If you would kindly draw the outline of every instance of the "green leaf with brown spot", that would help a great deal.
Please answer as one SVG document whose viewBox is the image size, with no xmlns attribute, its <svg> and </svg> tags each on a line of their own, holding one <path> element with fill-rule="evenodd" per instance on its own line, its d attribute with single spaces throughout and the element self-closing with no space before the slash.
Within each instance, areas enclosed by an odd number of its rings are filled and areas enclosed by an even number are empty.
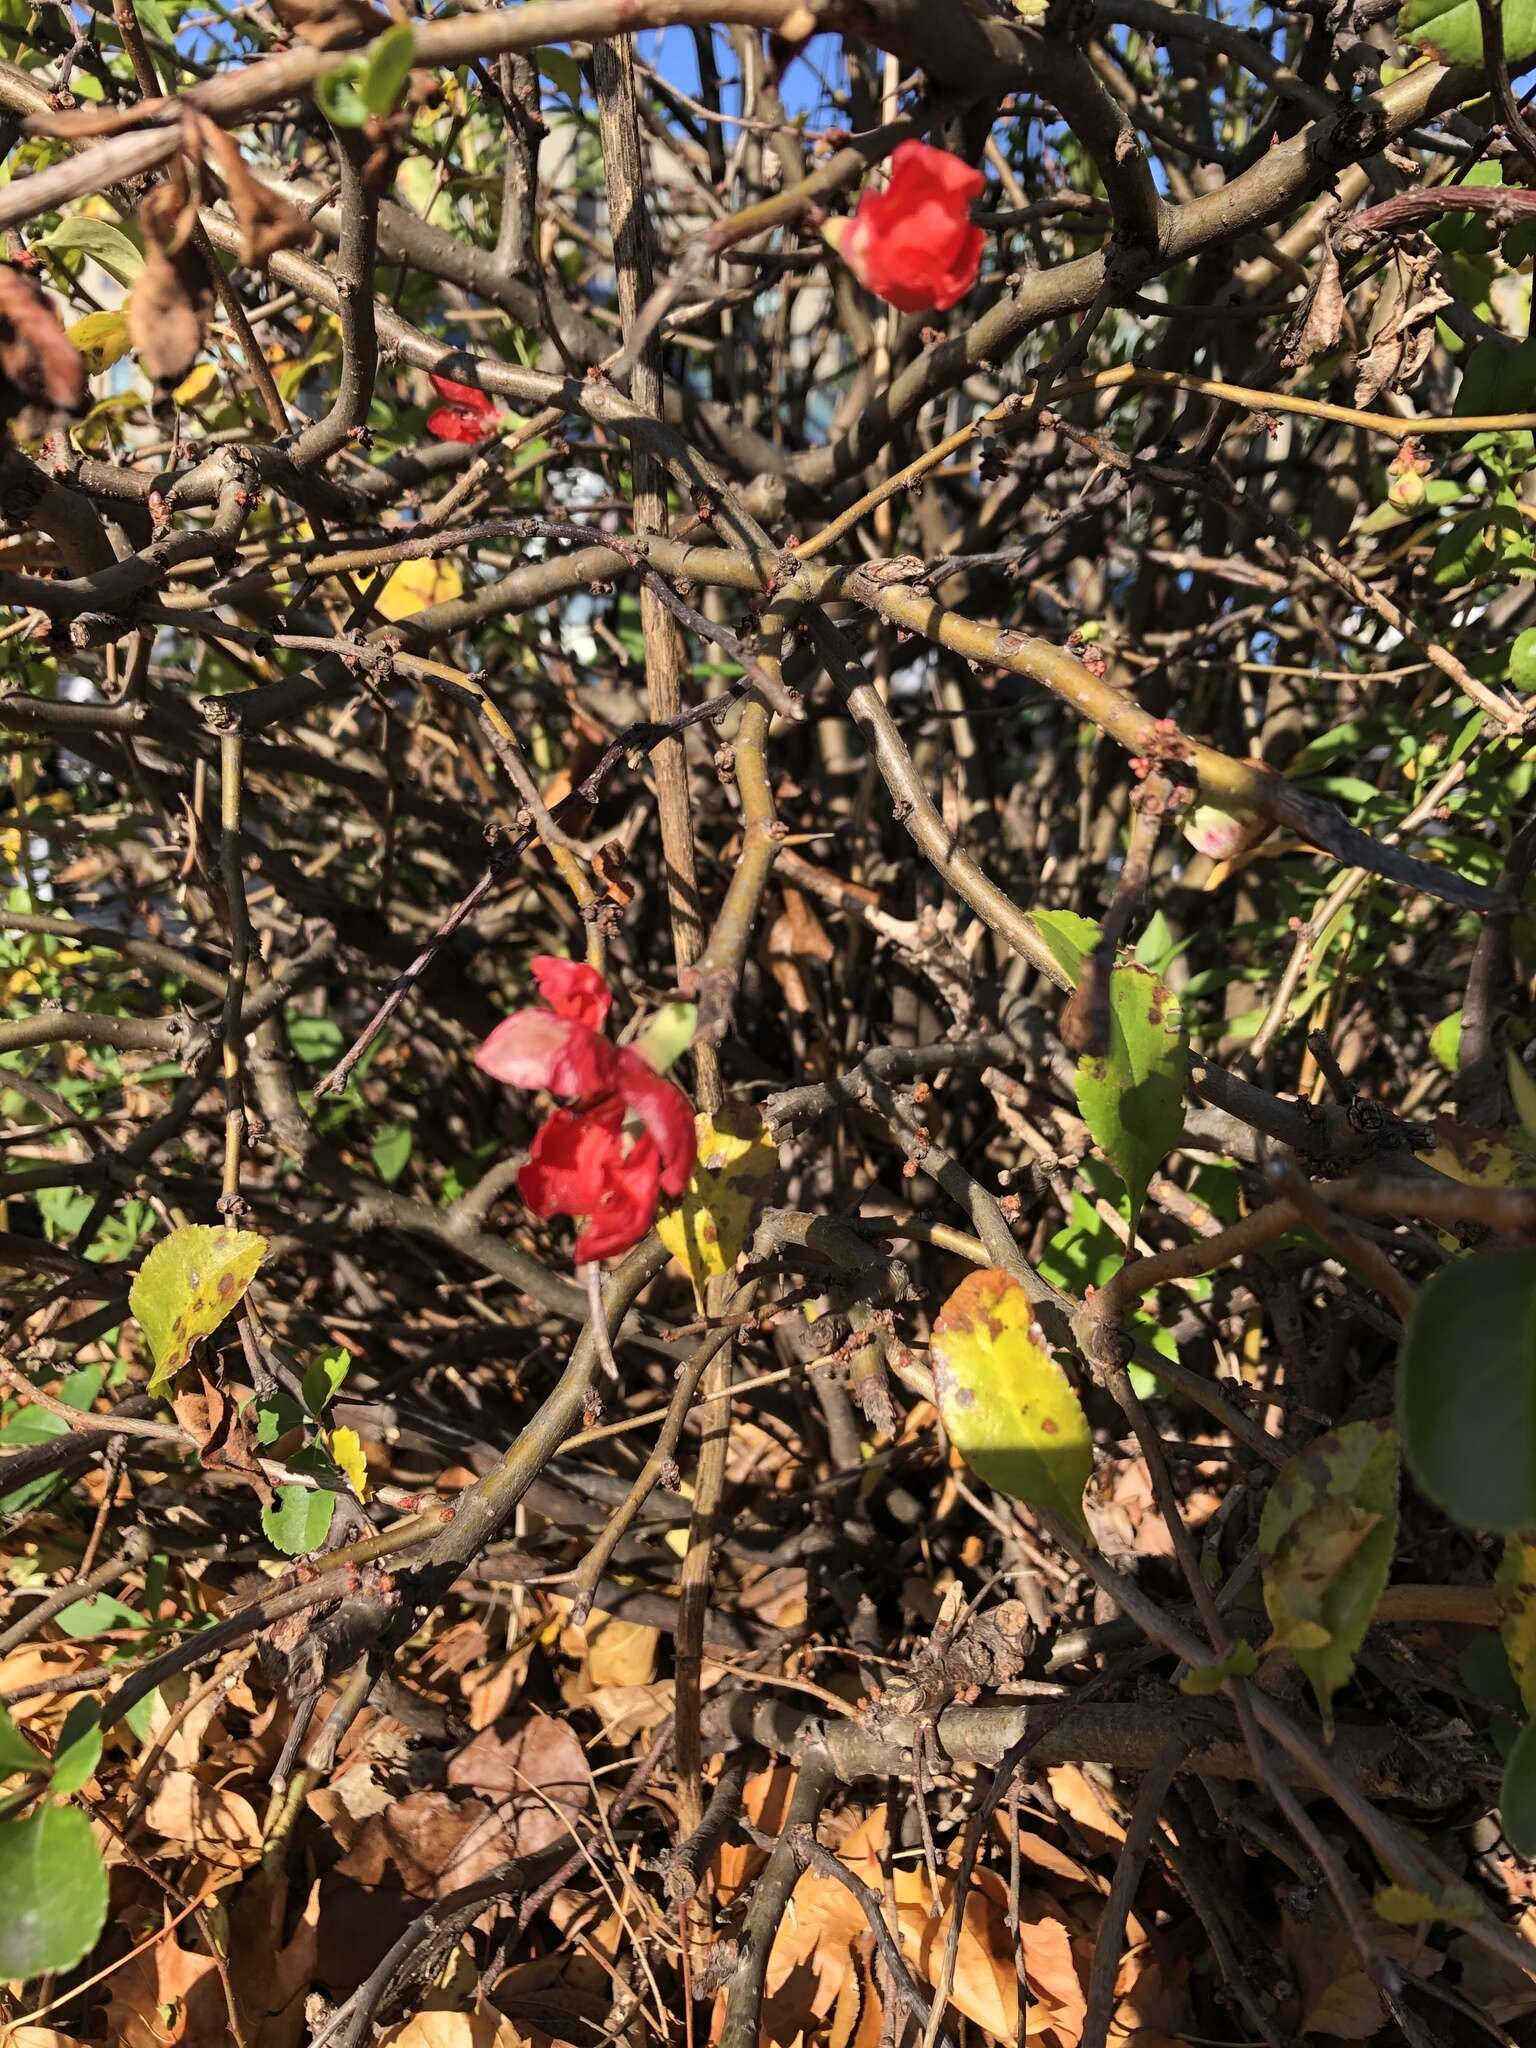
<svg viewBox="0 0 1536 2048">
<path fill-rule="evenodd" d="M 934 1324 L 930 1352 L 936 1400 L 949 1439 L 984 1483 L 1032 1507 L 1057 1514 L 1087 1536 L 1081 1493 L 1093 1469 L 1092 1441 L 1086 1417 L 1066 1373 L 1044 1347 L 1024 1288 L 999 1269 L 972 1272 L 947 1299 Z"/>
<path fill-rule="evenodd" d="M 159 1392 L 188 1361 L 195 1343 L 213 1334 L 244 1296 L 268 1247 L 263 1235 L 215 1226 L 189 1225 L 176 1229 L 150 1251 L 133 1283 L 129 1298 L 130 1309 L 148 1339 L 155 1364 L 148 1391 Z"/>
<path fill-rule="evenodd" d="M 1282 1468 L 1267 1498 L 1259 1527 L 1264 1596 L 1273 1631 L 1270 1647 L 1289 1649 L 1313 1687 L 1326 1730 L 1332 1732 L 1332 1697 L 1350 1679 L 1358 1650 L 1389 1577 L 1398 1529 L 1399 1448 L 1395 1431 L 1385 1422 L 1349 1423 L 1317 1439 Z"/>
<path fill-rule="evenodd" d="M 1079 1060 L 1076 1079 L 1078 1105 L 1089 1129 L 1128 1191 L 1133 1226 L 1142 1206 L 1151 1176 L 1178 1141 L 1184 1125 L 1183 1090 L 1186 1071 L 1186 1042 L 1181 1009 L 1174 995 L 1158 977 L 1137 964 L 1115 966 L 1110 977 L 1110 1027 L 1108 1048 L 1104 1056 L 1086 1055 Z"/>
</svg>

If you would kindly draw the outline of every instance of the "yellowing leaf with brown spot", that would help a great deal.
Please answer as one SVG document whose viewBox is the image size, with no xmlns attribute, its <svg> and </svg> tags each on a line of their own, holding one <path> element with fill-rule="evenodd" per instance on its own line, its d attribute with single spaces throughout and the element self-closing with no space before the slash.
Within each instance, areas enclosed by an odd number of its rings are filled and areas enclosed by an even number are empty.
<svg viewBox="0 0 1536 2048">
<path fill-rule="evenodd" d="M 68 338 L 80 354 L 90 375 L 101 374 L 127 354 L 131 345 L 125 316 L 120 312 L 103 312 L 90 313 L 68 329 Z"/>
<path fill-rule="evenodd" d="M 376 610 L 385 620 L 396 623 L 430 607 L 459 597 L 463 590 L 462 576 L 456 565 L 447 559 L 421 559 L 402 563 L 389 578 L 377 601 Z"/>
<path fill-rule="evenodd" d="M 658 1215 L 657 1229 L 663 1243 L 689 1274 L 701 1313 L 707 1281 L 732 1269 L 745 1246 L 758 1209 L 772 1189 L 778 1166 L 777 1147 L 755 1106 L 730 1104 L 713 1120 L 704 1114 L 697 1117 L 698 1154 L 692 1177 L 678 1205 Z"/>
<path fill-rule="evenodd" d="M 129 1308 L 148 1338 L 155 1364 L 148 1391 L 159 1392 L 189 1360 L 194 1343 L 214 1333 L 246 1293 L 268 1247 L 265 1236 L 221 1227 L 189 1225 L 174 1230 L 150 1251 L 131 1286 Z"/>
<path fill-rule="evenodd" d="M 1087 1536 L 1081 1496 L 1093 1466 L 1091 1435 L 1082 1407 L 1067 1375 L 1045 1349 L 1035 1329 L 1031 1304 L 1022 1287 L 1001 1270 L 991 1269 L 971 1273 L 947 1299 L 934 1325 L 930 1355 L 938 1407 L 951 1441 L 983 1482 L 1027 1505 L 1059 1515 Z"/>
</svg>

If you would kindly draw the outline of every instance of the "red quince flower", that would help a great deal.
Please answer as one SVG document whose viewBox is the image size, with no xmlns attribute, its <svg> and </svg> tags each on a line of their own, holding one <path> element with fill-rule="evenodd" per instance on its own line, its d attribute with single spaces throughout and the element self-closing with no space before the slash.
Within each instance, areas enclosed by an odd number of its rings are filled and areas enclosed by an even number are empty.
<svg viewBox="0 0 1536 2048">
<path fill-rule="evenodd" d="M 438 438 L 468 444 L 478 443 L 493 434 L 504 415 L 491 397 L 477 388 L 453 381 L 433 373 L 429 379 L 436 391 L 447 403 L 433 410 L 426 422 L 428 432 Z"/>
<path fill-rule="evenodd" d="M 578 1261 L 600 1259 L 629 1249 L 650 1230 L 662 1191 L 675 1198 L 687 1186 L 697 1152 L 693 1112 L 678 1087 L 653 1071 L 636 1051 L 615 1045 L 601 1033 L 613 999 L 601 976 L 584 964 L 541 955 L 531 965 L 535 983 L 551 1007 L 515 1012 L 494 1029 L 475 1058 L 482 1070 L 511 1086 L 542 1089 L 573 1102 L 573 1108 L 554 1111 L 539 1131 L 517 1180 L 520 1193 L 536 1215 L 567 1214 L 586 1219 L 574 1246 Z"/>
<path fill-rule="evenodd" d="M 917 139 L 901 143 L 892 154 L 890 179 L 884 190 L 865 189 L 852 220 L 830 224 L 839 255 L 868 289 L 906 313 L 948 309 L 964 296 L 975 283 L 984 245 L 983 233 L 970 219 L 969 207 L 984 189 L 984 174 L 958 157 Z"/>
</svg>

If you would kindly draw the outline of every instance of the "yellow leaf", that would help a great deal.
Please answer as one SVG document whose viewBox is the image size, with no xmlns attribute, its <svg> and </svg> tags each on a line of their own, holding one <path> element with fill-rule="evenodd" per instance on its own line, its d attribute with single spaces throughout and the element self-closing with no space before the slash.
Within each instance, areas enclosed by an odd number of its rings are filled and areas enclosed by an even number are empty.
<svg viewBox="0 0 1536 2048">
<path fill-rule="evenodd" d="M 937 1403 L 950 1440 L 983 1482 L 1031 1506 L 1052 1511 L 1088 1534 L 1080 1497 L 1093 1467 L 1091 1434 L 1082 1407 L 1068 1377 L 1036 1337 L 1031 1304 L 1022 1287 L 999 1269 L 972 1272 L 947 1299 L 934 1324 L 930 1355 Z"/>
<path fill-rule="evenodd" d="M 151 1249 L 134 1280 L 129 1295 L 129 1308 L 147 1336 L 155 1363 L 148 1391 L 159 1392 L 187 1362 L 195 1342 L 214 1333 L 245 1294 L 268 1246 L 264 1236 L 220 1227 L 187 1225 L 177 1229 Z"/>
<path fill-rule="evenodd" d="M 89 375 L 99 374 L 111 367 L 129 351 L 131 347 L 125 314 L 118 312 L 96 312 L 86 316 L 68 330 L 68 338 L 83 358 Z"/>
<path fill-rule="evenodd" d="M 366 1499 L 368 1484 L 367 1465 L 358 1433 L 349 1427 L 337 1427 L 330 1432 L 329 1449 L 332 1460 L 347 1479 L 358 1500 Z"/>
<path fill-rule="evenodd" d="M 707 1280 L 731 1270 L 744 1248 L 758 1208 L 771 1189 L 778 1168 L 777 1147 L 754 1106 L 732 1104 L 714 1120 L 702 1114 L 697 1118 L 698 1154 L 692 1178 L 678 1205 L 658 1215 L 657 1229 L 663 1243 L 689 1274 L 701 1312 Z"/>
<path fill-rule="evenodd" d="M 399 621 L 433 605 L 458 597 L 463 591 L 462 577 L 457 567 L 447 559 L 421 559 L 402 563 L 388 580 L 377 602 L 378 613 L 388 621 Z"/>
<path fill-rule="evenodd" d="M 219 377 L 218 366 L 205 362 L 195 366 L 189 374 L 171 393 L 177 405 L 189 406 L 195 403 L 217 384 Z"/>
</svg>

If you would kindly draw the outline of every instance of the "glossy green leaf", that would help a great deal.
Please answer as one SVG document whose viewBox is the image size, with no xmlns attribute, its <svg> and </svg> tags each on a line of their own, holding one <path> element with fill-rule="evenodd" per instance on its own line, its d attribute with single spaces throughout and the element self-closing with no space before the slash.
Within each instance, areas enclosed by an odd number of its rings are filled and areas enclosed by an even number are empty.
<svg viewBox="0 0 1536 2048">
<path fill-rule="evenodd" d="M 410 26 L 402 23 L 386 31 L 373 45 L 358 85 L 360 96 L 374 115 L 385 116 L 396 111 L 408 82 L 415 54 L 414 32 Z"/>
<path fill-rule="evenodd" d="M 353 56 L 318 78 L 314 86 L 315 98 L 325 116 L 336 128 L 360 128 L 372 117 L 373 111 L 360 89 L 367 67 L 362 57 Z"/>
<path fill-rule="evenodd" d="M 1034 1508 L 1048 1510 L 1087 1534 L 1081 1494 L 1093 1470 L 1092 1439 L 1084 1412 L 1067 1375 L 1045 1348 L 1023 1287 L 999 1269 L 971 1272 L 947 1299 L 934 1323 L 930 1351 L 936 1402 L 950 1440 L 984 1483 Z"/>
<path fill-rule="evenodd" d="M 328 1533 L 336 1504 L 336 1495 L 323 1487 L 310 1488 L 298 1485 L 279 1486 L 274 1504 L 262 1510 L 260 1519 L 264 1533 L 277 1548 L 292 1556 L 302 1555 L 319 1548 Z M 296 1469 L 328 1474 L 332 1468 L 322 1452 L 312 1448 L 296 1453 L 288 1462 Z"/>
<path fill-rule="evenodd" d="M 351 1352 L 340 1346 L 320 1351 L 305 1371 L 302 1380 L 302 1391 L 305 1405 L 311 1415 L 319 1420 L 344 1381 L 351 1364 Z M 276 1441 L 275 1435 L 270 1438 L 258 1437 L 259 1442 Z"/>
<path fill-rule="evenodd" d="M 1282 1468 L 1265 1500 L 1259 1535 L 1265 1604 L 1273 1628 L 1271 1647 L 1288 1649 L 1312 1685 L 1326 1729 L 1332 1732 L 1332 1697 L 1346 1682 L 1390 1574 L 1398 1526 L 1399 1451 L 1396 1433 L 1386 1422 L 1349 1423 L 1318 1438 Z"/>
<path fill-rule="evenodd" d="M 1463 1019 L 1463 1010 L 1457 1009 L 1440 1020 L 1431 1032 L 1429 1042 L 1430 1052 L 1440 1065 L 1453 1074 L 1459 1070 L 1460 1042 Z"/>
<path fill-rule="evenodd" d="M 1029 913 L 1029 920 L 1075 988 L 1079 984 L 1085 962 L 1100 938 L 1100 926 L 1095 920 L 1068 910 L 1037 910 Z"/>
<path fill-rule="evenodd" d="M 1431 54 L 1444 64 L 1474 66 L 1483 63 L 1481 12 L 1476 0 L 1409 0 L 1398 19 L 1397 30 L 1400 39 Z M 1511 69 L 1517 68 L 1536 51 L 1536 0 L 1503 0 L 1502 21 L 1505 58 Z"/>
<path fill-rule="evenodd" d="M 1509 1532 L 1536 1528 L 1536 1251 L 1509 1250 L 1455 1258 L 1442 1266 L 1423 1284 L 1404 1344 L 1399 1372 L 1398 1403 L 1405 1453 L 1416 1481 L 1426 1494 L 1466 1527 Z"/>
<path fill-rule="evenodd" d="M 1514 688 L 1523 692 L 1536 691 L 1536 628 L 1528 628 L 1520 633 L 1511 646 L 1507 664 L 1507 679 Z"/>
<path fill-rule="evenodd" d="M 1531 393 L 1536 386 L 1536 339 L 1513 343 L 1492 335 L 1476 344 L 1467 356 L 1453 409 L 1458 416 L 1482 416 L 1531 410 Z M 1468 9 L 1475 24 L 1477 17 L 1476 0 L 1458 0 L 1457 12 Z M 1536 12 L 1536 0 L 1521 1 Z M 1510 13 L 1506 6 L 1506 24 Z"/>
<path fill-rule="evenodd" d="M 143 254 L 122 228 L 106 221 L 83 215 L 67 217 L 35 240 L 43 247 L 60 252 L 78 252 L 95 262 L 121 284 L 133 285 L 143 269 Z"/>
<path fill-rule="evenodd" d="M 1165 984 L 1143 967 L 1129 963 L 1115 967 L 1110 978 L 1110 1042 L 1105 1056 L 1085 1055 L 1077 1064 L 1077 1101 L 1085 1122 L 1128 1191 L 1133 1225 L 1141 1209 L 1150 1177 L 1177 1142 L 1184 1126 L 1183 1089 L 1186 1070 L 1185 1036 L 1180 1006 Z"/>
<path fill-rule="evenodd" d="M 380 1132 L 372 1142 L 371 1155 L 375 1168 L 386 1185 L 393 1185 L 400 1177 L 409 1162 L 413 1148 L 412 1130 L 407 1125 L 392 1125 Z"/>
<path fill-rule="evenodd" d="M 48 1761 L 18 1729 L 4 1705 L 0 1703 L 0 1779 L 21 1772 L 30 1773 L 48 1769 Z"/>
<path fill-rule="evenodd" d="M 157 1393 L 188 1362 L 194 1343 L 214 1333 L 245 1294 L 267 1248 L 267 1240 L 258 1234 L 213 1226 L 187 1225 L 175 1230 L 151 1250 L 134 1281 L 129 1296 L 130 1309 L 147 1336 L 155 1364 L 148 1391 Z"/>
<path fill-rule="evenodd" d="M 1529 1861 L 1536 1860 L 1536 1721 L 1530 1721 L 1521 1731 L 1505 1761 L 1500 1807 L 1505 1836 L 1518 1855 Z"/>
<path fill-rule="evenodd" d="M 78 1639 L 90 1639 L 113 1628 L 125 1626 L 143 1627 L 143 1617 L 109 1593 L 98 1593 L 70 1604 L 55 1617 L 57 1624 L 67 1634 Z"/>
<path fill-rule="evenodd" d="M 100 1726 L 100 1709 L 97 1702 L 87 1700 L 76 1703 L 67 1714 L 59 1735 L 53 1760 L 51 1790 L 54 1795 L 66 1795 L 77 1791 L 89 1781 L 101 1757 L 104 1739 Z"/>
<path fill-rule="evenodd" d="M 23 1819 L 0 1824 L 0 1979 L 22 1980 L 73 1967 L 93 1947 L 105 1922 L 108 1890 L 106 1872 L 86 1814 L 67 1807 L 42 1806 Z"/>
</svg>

